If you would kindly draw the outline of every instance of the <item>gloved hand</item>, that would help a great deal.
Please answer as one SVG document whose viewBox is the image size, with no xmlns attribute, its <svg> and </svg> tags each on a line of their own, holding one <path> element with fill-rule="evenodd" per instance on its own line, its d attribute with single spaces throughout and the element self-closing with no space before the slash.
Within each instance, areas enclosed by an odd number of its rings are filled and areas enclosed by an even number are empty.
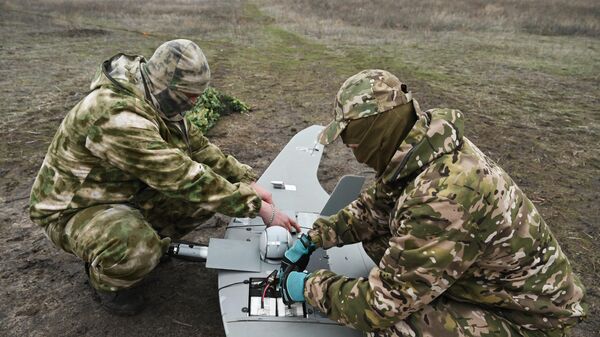
<svg viewBox="0 0 600 337">
<path fill-rule="evenodd" d="M 290 272 L 284 274 L 281 279 L 280 293 L 284 303 L 287 305 L 297 302 L 305 302 L 304 292 L 306 279 L 308 278 L 309 274 L 305 272 L 290 271 Z"/>
<path fill-rule="evenodd" d="M 312 253 L 316 248 L 315 244 L 311 242 L 310 238 L 306 234 L 302 234 L 302 236 L 294 242 L 294 245 L 285 252 L 282 261 L 280 270 L 279 275 L 284 275 L 284 273 L 294 270 L 297 271 L 304 271 L 308 264 L 310 257 Z"/>
</svg>

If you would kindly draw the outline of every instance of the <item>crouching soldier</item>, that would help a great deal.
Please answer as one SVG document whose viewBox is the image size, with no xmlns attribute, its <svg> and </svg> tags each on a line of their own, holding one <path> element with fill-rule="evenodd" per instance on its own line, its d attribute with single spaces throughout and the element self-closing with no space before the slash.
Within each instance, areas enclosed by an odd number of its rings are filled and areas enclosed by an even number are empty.
<svg viewBox="0 0 600 337">
<path fill-rule="evenodd" d="M 31 192 L 30 218 L 44 228 L 46 234 L 55 245 L 85 261 L 90 282 L 104 307 L 117 314 L 135 314 L 143 308 L 143 298 L 132 287 L 156 266 L 173 238 L 183 236 L 216 212 L 231 216 L 242 217 L 261 216 L 267 225 L 276 224 L 289 228 L 298 224 L 274 208 L 270 194 L 254 183 L 256 177 L 251 168 L 224 154 L 204 137 L 201 132 L 184 118 L 184 112 L 189 110 L 208 85 L 210 72 L 205 56 L 196 44 L 187 40 L 172 40 L 161 45 L 147 62 L 142 56 L 119 54 L 105 61 L 99 68 L 91 85 L 91 92 L 66 115 L 52 141 Z"/>
<path fill-rule="evenodd" d="M 552 233 L 532 203 L 509 176 L 463 135 L 463 115 L 459 110 L 435 109 L 422 112 L 405 85 L 390 73 L 382 70 L 367 70 L 352 76 L 343 84 L 336 97 L 334 120 L 320 135 L 321 144 L 329 144 L 339 136 L 359 160 L 377 171 L 376 183 L 361 194 L 359 198 L 333 216 L 317 220 L 311 231 L 286 252 L 283 267 L 292 266 L 282 277 L 282 295 L 289 301 L 305 301 L 338 322 L 366 332 L 371 336 L 563 336 L 569 328 L 585 316 L 584 290 Z M 311 252 L 318 247 L 327 248 L 360 242 L 376 264 L 367 278 L 352 279 L 326 270 L 318 270 L 309 274 L 303 272 Z"/>
</svg>

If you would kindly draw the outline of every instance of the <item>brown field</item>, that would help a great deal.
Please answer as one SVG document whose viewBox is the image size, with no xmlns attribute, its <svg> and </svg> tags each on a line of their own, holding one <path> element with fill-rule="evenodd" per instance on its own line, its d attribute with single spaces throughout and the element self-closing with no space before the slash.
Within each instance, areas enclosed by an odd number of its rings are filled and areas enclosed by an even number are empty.
<svg viewBox="0 0 600 337">
<path fill-rule="evenodd" d="M 365 68 L 385 68 L 407 82 L 423 108 L 446 107 L 461 109 L 466 115 L 467 136 L 509 173 L 536 204 L 588 289 L 589 318 L 573 330 L 572 336 L 600 336 L 600 242 L 600 8 L 596 0 L 513 0 L 405 1 L 310 0 L 200 1 L 121 1 L 4 0 L 0 2 L 0 208 L 0 336 L 223 336 L 215 273 L 197 265 L 174 261 L 158 266 L 144 286 L 150 307 L 137 318 L 112 317 L 97 307 L 86 284 L 82 263 L 52 246 L 39 228 L 29 221 L 27 211 L 28 194 L 47 147 L 63 116 L 86 92 L 95 69 L 105 59 L 121 51 L 149 56 L 163 41 L 178 37 L 193 39 L 205 50 L 214 74 L 213 85 L 253 105 L 251 114 L 225 117 L 207 136 L 221 147 L 262 172 L 294 133 L 311 124 L 323 124 L 329 120 L 334 95 L 345 78 Z M 353 155 L 338 144 L 327 149 L 318 177 L 329 191 L 341 175 L 352 172 L 373 175 L 359 164 L 348 165 Z M 207 242 L 209 237 L 223 235 L 223 228 L 214 226 L 228 219 L 216 218 L 186 238 Z"/>
</svg>

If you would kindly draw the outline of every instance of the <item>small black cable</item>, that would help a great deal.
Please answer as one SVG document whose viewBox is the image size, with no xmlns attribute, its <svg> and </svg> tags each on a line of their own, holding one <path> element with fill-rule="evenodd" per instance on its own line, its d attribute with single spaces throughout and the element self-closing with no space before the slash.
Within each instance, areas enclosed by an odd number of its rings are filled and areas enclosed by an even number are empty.
<svg viewBox="0 0 600 337">
<path fill-rule="evenodd" d="M 245 281 L 237 282 L 230 284 L 224 286 L 220 288 L 218 288 L 218 291 L 222 291 L 221 290 L 235 285 L 244 284 L 248 284 L 250 283 L 249 280 L 243 280 Z"/>
</svg>

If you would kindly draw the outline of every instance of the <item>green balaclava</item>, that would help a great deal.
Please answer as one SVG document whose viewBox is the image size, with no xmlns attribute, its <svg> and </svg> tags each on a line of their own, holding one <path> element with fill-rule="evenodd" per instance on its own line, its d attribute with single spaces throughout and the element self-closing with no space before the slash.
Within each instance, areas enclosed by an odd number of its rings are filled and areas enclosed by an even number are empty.
<svg viewBox="0 0 600 337">
<path fill-rule="evenodd" d="M 342 141 L 346 144 L 357 144 L 358 146 L 352 149 L 355 156 L 358 162 L 363 163 L 374 169 L 379 177 L 384 172 L 392 157 L 408 134 L 414 125 L 417 119 L 416 112 L 412 102 L 409 102 L 384 112 L 367 117 L 351 120 L 341 134 Z"/>
<path fill-rule="evenodd" d="M 154 54 L 142 68 L 142 73 L 148 85 L 150 93 L 155 99 L 159 109 L 168 120 L 177 121 L 182 119 L 184 113 L 192 107 L 192 102 L 188 96 L 200 96 L 206 88 L 210 80 L 210 70 L 205 56 L 199 46 L 190 40 L 178 39 L 166 42 L 157 48 Z"/>
</svg>

